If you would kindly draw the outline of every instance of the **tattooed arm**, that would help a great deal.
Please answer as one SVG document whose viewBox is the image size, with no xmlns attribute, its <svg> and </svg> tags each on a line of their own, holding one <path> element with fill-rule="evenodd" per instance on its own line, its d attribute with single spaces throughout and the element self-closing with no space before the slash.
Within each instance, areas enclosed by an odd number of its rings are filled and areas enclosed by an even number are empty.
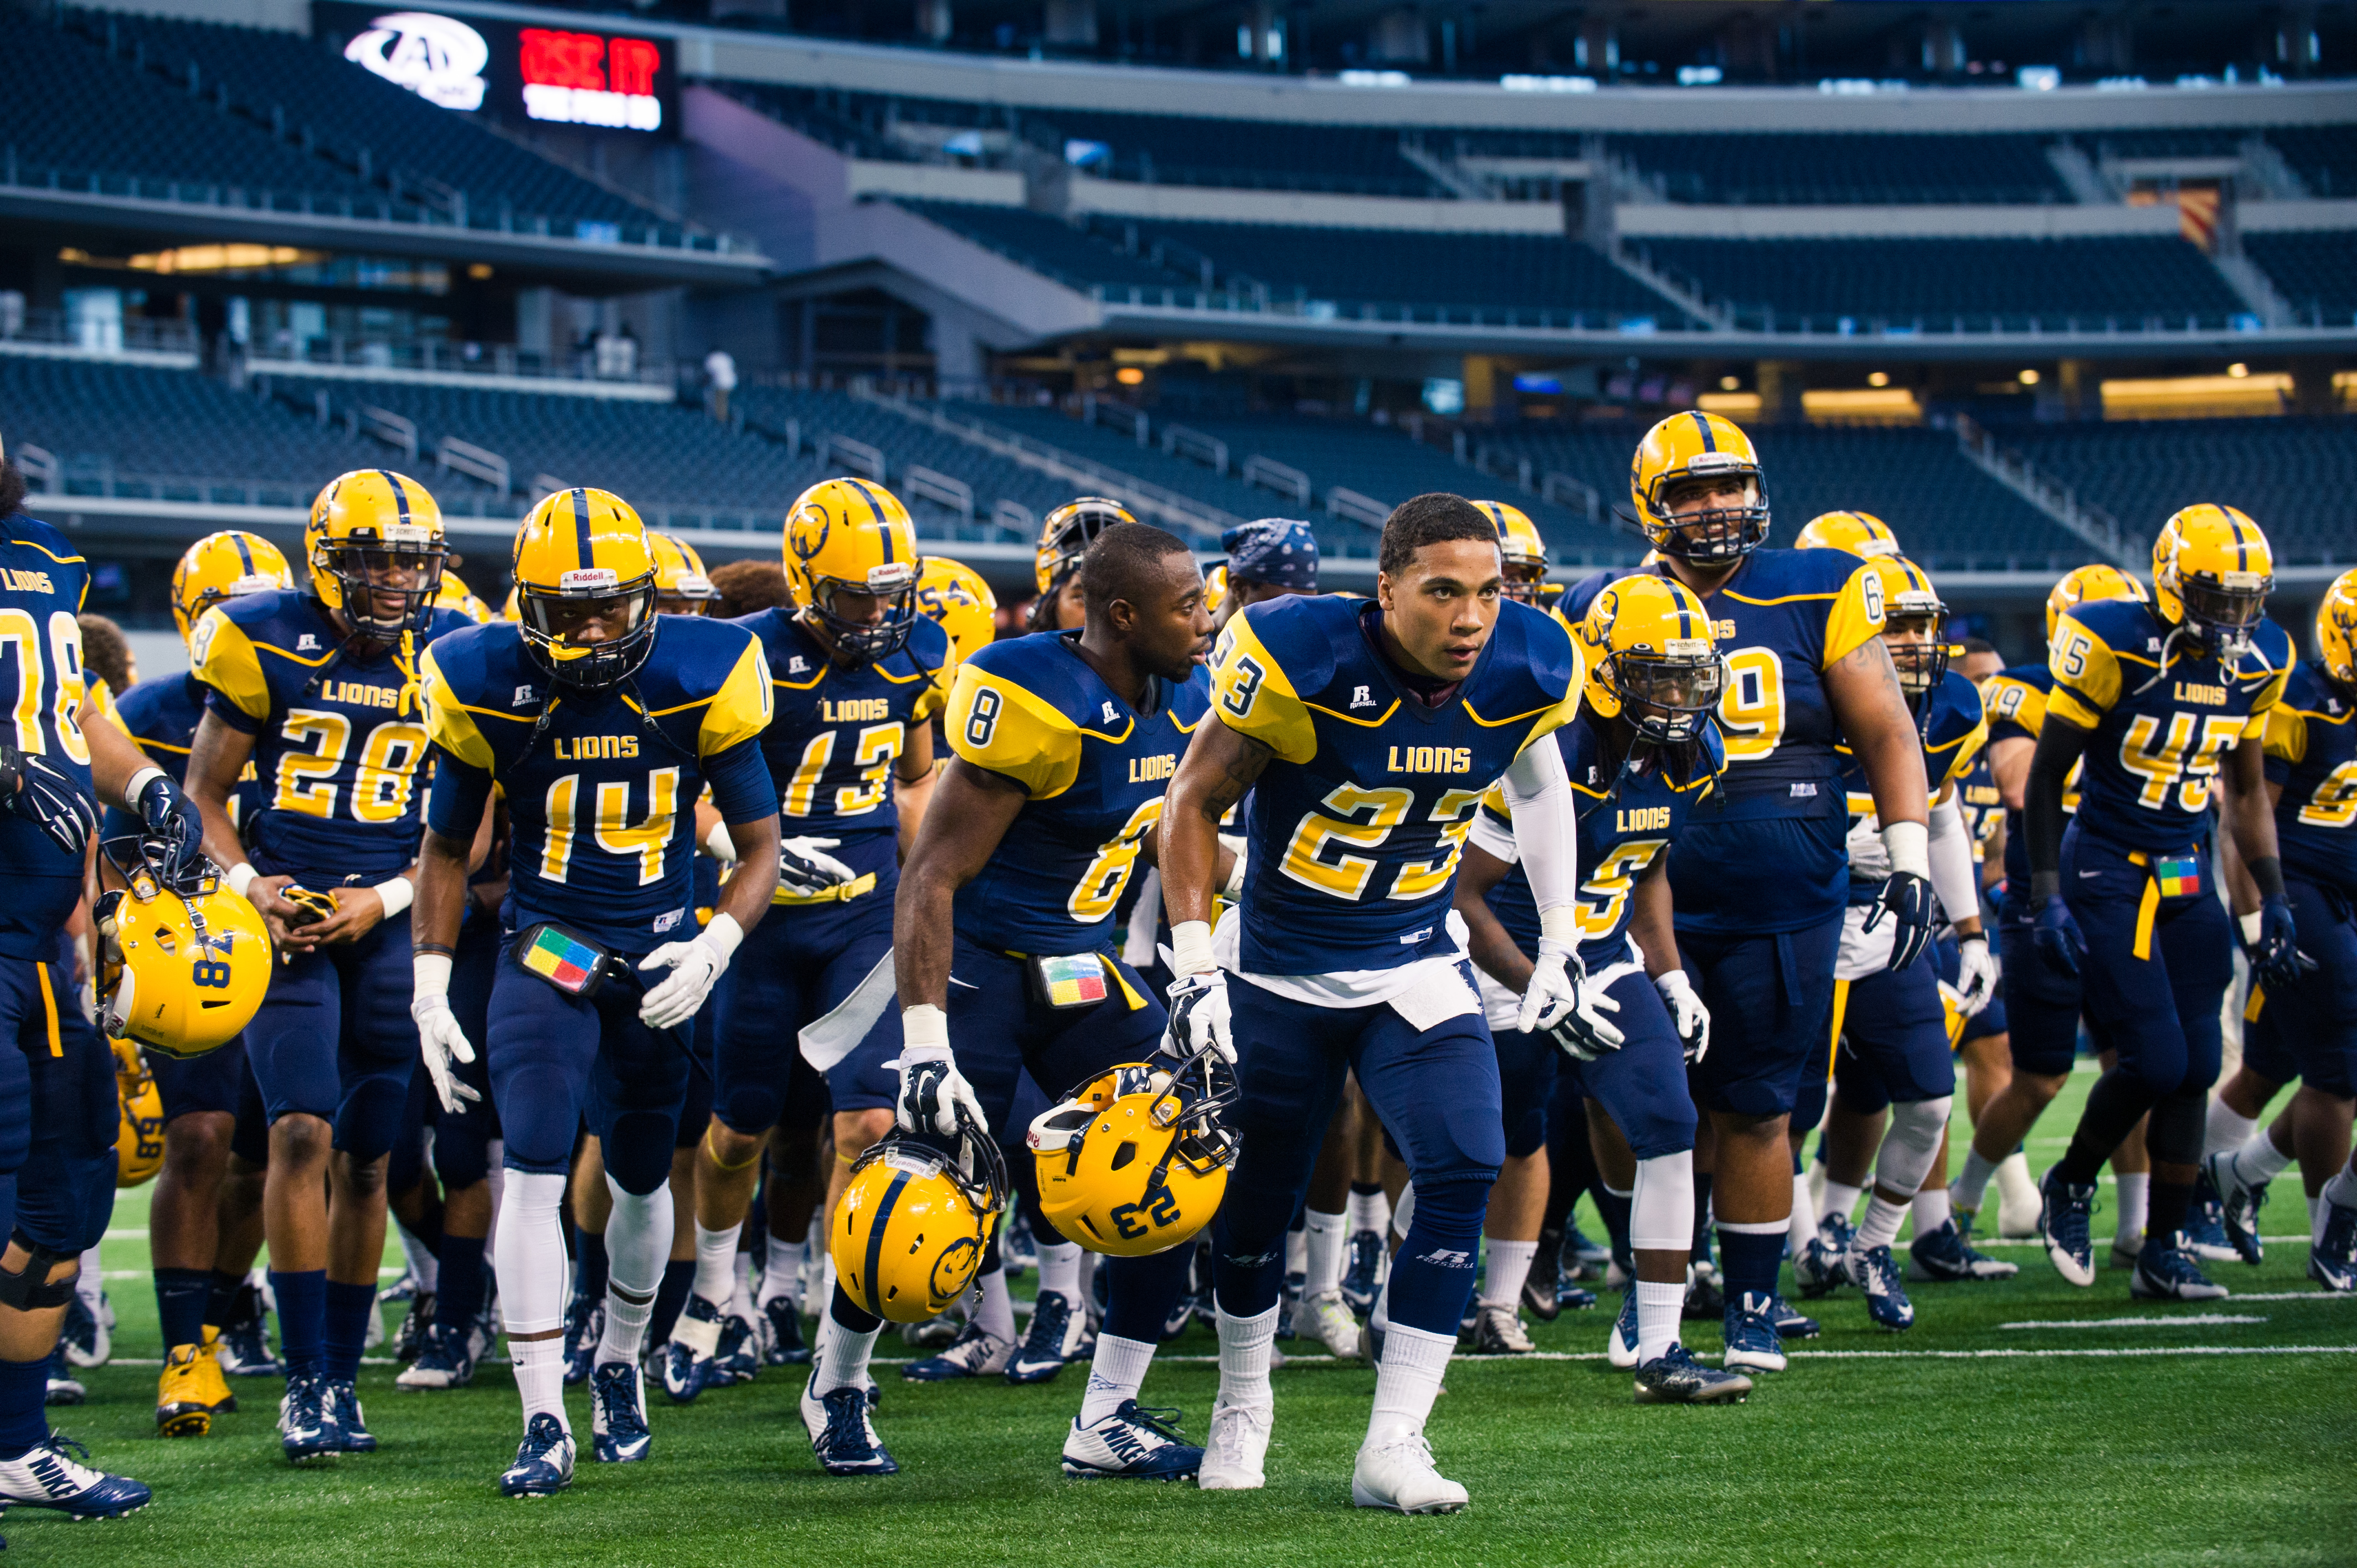
<svg viewBox="0 0 2357 1568">
<path fill-rule="evenodd" d="M 1864 768 L 1876 803 L 1877 816 L 1886 829 L 1897 822 L 1928 825 L 1929 789 L 1919 734 L 1887 650 L 1878 638 L 1871 638 L 1823 671 L 1823 682 L 1838 730 Z"/>
<path fill-rule="evenodd" d="M 1274 755 L 1267 746 L 1223 725 L 1215 710 L 1198 730 L 1170 784 L 1157 834 L 1158 866 L 1168 920 L 1174 929 L 1185 921 L 1210 921 L 1222 853 L 1216 835 L 1220 821 L 1250 789 Z"/>
</svg>

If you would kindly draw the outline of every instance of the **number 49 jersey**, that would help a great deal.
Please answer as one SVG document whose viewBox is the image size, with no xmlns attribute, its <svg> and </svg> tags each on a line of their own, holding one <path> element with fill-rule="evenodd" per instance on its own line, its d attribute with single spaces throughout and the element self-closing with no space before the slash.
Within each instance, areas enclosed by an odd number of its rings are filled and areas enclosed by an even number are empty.
<svg viewBox="0 0 2357 1568">
<path fill-rule="evenodd" d="M 659 618 L 654 648 L 630 681 L 599 691 L 551 690 L 514 623 L 473 624 L 428 650 L 423 679 L 426 719 L 438 756 L 429 819 L 437 834 L 470 841 L 496 780 L 508 796 L 511 832 L 511 891 L 502 918 L 511 930 L 544 918 L 560 921 L 594 940 L 633 954 L 694 934 L 694 805 L 707 781 L 723 819 L 733 825 L 772 816 L 777 803 L 757 739 L 771 715 L 770 674 L 759 645 L 748 630 L 731 623 L 670 616 Z"/>
<path fill-rule="evenodd" d="M 1254 606 L 1229 623 L 1212 682 L 1221 722 L 1275 754 L 1247 798 L 1247 879 L 1241 900 L 1240 969 L 1248 975 L 1308 976 L 1388 970 L 1456 949 L 1445 925 L 1459 857 L 1481 800 L 1522 751 L 1577 716 L 1584 675 L 1582 657 L 1559 619 L 1511 600 L 1501 603 L 1493 633 L 1471 671 L 1440 707 L 1430 706 L 1402 684 L 1379 645 L 1381 608 L 1366 600 L 1293 596 Z"/>
<path fill-rule="evenodd" d="M 1209 705 L 1209 683 L 1200 668 L 1184 683 L 1156 682 L 1146 710 L 1132 709 L 1076 651 L 1077 633 L 1044 632 L 990 644 L 957 668 L 944 725 L 949 740 L 960 759 L 1019 783 L 1029 797 L 979 875 L 955 895 L 956 931 L 981 946 L 1029 956 L 1061 956 L 1100 950 L 1109 940 L 1113 919 L 1145 838 L 1158 822 L 1169 779 Z"/>
<path fill-rule="evenodd" d="M 255 869 L 323 886 L 381 881 L 404 869 L 417 855 L 427 735 L 415 693 L 415 651 L 440 635 L 473 624 L 460 610 L 436 608 L 409 647 L 387 647 L 362 662 L 339 653 L 345 638 L 307 591 L 274 590 L 229 600 L 208 610 L 190 635 L 193 674 L 208 688 L 207 709 L 253 739 L 259 809 L 242 827 Z"/>
<path fill-rule="evenodd" d="M 91 789 L 91 754 L 79 723 L 87 689 L 78 615 L 86 595 L 91 572 L 84 559 L 57 529 L 27 516 L 0 518 L 0 693 L 13 720 L 5 733 L 20 752 L 40 755 L 87 791 Z M 0 810 L 0 958 L 54 961 L 59 934 L 82 892 L 83 858 L 62 852 L 30 818 Z"/>
<path fill-rule="evenodd" d="M 2293 669 L 2280 702 L 2266 715 L 2266 779 L 2282 789 L 2275 816 L 2285 870 L 2357 894 L 2357 708 L 2348 692 L 2330 678 L 2320 660 L 2309 659 Z"/>
<path fill-rule="evenodd" d="M 2090 730 L 2080 788 L 2079 826 L 2135 850 L 2175 851 L 2193 843 L 2204 831 L 2212 787 L 2222 756 L 2247 736 L 2264 735 L 2267 714 L 2278 702 L 2295 660 L 2287 634 L 2271 619 L 2252 628 L 2249 650 L 2229 663 L 2204 646 L 2189 654 L 2167 649 L 2171 628 L 2140 600 L 2122 599 L 2081 604 L 2061 618 L 2048 649 L 2054 683 L 2047 714 Z"/>
</svg>

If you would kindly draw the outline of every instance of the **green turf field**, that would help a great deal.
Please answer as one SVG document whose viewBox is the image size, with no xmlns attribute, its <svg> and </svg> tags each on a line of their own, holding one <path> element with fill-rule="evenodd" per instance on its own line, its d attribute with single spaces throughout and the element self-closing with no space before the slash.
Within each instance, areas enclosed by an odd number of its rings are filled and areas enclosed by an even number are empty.
<svg viewBox="0 0 2357 1568">
<path fill-rule="evenodd" d="M 1410 1520 L 1351 1509 L 1347 1483 L 1374 1374 L 1307 1351 L 1276 1374 L 1277 1426 L 1266 1491 L 1241 1495 L 1060 1478 L 1055 1458 L 1082 1371 L 1044 1387 L 914 1385 L 884 1366 L 879 1429 L 904 1469 L 894 1478 L 831 1481 L 816 1472 L 796 1414 L 790 1369 L 676 1409 L 654 1393 L 654 1456 L 633 1467 L 588 1463 L 587 1396 L 570 1399 L 585 1454 L 573 1491 L 554 1500 L 504 1502 L 492 1487 L 520 1433 L 511 1381 L 498 1364 L 453 1394 L 399 1394 L 389 1364 L 363 1368 L 362 1396 L 382 1452 L 297 1472 L 277 1456 L 274 1380 L 238 1380 L 243 1407 L 204 1440 L 165 1442 L 153 1435 L 156 1338 L 143 1190 L 122 1195 L 105 1255 L 120 1325 L 115 1364 L 86 1373 L 91 1402 L 55 1414 L 102 1464 L 153 1484 L 156 1505 L 126 1521 L 81 1524 L 20 1509 L 5 1520 L 13 1560 L 131 1565 L 401 1564 L 862 1563 L 2249 1563 L 2272 1568 L 2357 1562 L 2357 1298 L 2323 1298 L 2305 1278 L 2305 1244 L 2276 1240 L 2264 1268 L 2213 1267 L 2234 1298 L 2177 1307 L 2131 1302 L 2120 1270 L 2083 1293 L 2063 1284 L 2033 1247 L 2002 1248 L 2024 1271 L 2013 1283 L 1913 1287 L 1919 1326 L 1903 1337 L 1874 1331 L 1854 1290 L 1820 1304 L 1826 1331 L 1740 1408 L 1638 1408 L 1600 1352 L 1616 1299 L 1533 1329 L 1546 1359 L 1458 1360 L 1430 1426 L 1442 1467 L 1473 1493 L 1465 1515 Z M 1195 1326 L 1168 1348 L 1146 1388 L 1200 1439 L 1217 1381 L 1211 1335 Z M 2041 1169 L 2070 1127 L 2084 1076 L 2043 1123 L 2031 1164 Z M 2295 1171 L 2266 1215 L 2270 1235 L 2301 1230 Z M 1716 1325 L 1693 1326 L 1696 1348 L 1717 1351 Z"/>
</svg>

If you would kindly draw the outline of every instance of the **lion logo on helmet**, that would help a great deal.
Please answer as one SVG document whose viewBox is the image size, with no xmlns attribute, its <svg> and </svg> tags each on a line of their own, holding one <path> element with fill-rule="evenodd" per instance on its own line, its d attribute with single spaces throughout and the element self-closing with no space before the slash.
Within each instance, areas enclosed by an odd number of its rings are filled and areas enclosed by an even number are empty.
<svg viewBox="0 0 2357 1568">
<path fill-rule="evenodd" d="M 833 520 L 825 508 L 818 504 L 806 504 L 797 508 L 788 521 L 786 545 L 799 560 L 807 563 L 815 558 L 823 548 L 831 532 Z"/>
</svg>

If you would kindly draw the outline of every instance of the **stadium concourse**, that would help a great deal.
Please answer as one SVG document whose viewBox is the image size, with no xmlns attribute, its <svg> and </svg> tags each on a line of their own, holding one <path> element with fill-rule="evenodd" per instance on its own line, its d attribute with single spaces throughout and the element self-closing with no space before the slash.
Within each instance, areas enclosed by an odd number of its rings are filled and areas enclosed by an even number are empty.
<svg viewBox="0 0 2357 1568">
<path fill-rule="evenodd" d="M 0 678 L 17 720 L 0 758 L 0 989 L 27 1065 L 0 1093 L 15 1226 L 0 1272 L 0 1533 L 45 1562 L 240 1563 L 985 1558 L 1351 1561 L 2008 1563 L 2113 1555 L 2297 1563 L 2345 1558 L 2357 1334 L 2357 10 L 2196 3 L 1597 6 L 925 0 L 909 11 L 743 0 L 376 6 L 339 0 L 0 1 Z"/>
</svg>

